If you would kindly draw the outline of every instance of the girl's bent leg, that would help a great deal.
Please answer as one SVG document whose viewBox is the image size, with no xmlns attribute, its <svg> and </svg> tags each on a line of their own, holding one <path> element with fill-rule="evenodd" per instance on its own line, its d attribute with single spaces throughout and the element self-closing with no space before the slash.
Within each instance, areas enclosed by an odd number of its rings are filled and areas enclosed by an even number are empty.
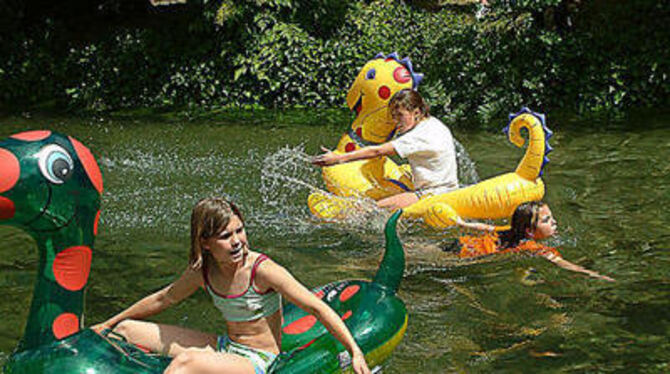
<svg viewBox="0 0 670 374">
<path fill-rule="evenodd" d="M 255 374 L 255 368 L 248 359 L 234 354 L 223 353 L 197 349 L 189 349 L 177 355 L 172 361 L 163 374 L 219 374 L 223 373 L 230 374 Z"/>
<path fill-rule="evenodd" d="M 406 207 L 419 201 L 419 199 L 414 192 L 405 192 L 399 194 L 388 197 L 377 201 L 377 206 L 380 208 L 384 208 L 394 210 Z"/>
<path fill-rule="evenodd" d="M 151 351 L 175 357 L 189 348 L 209 349 L 213 351 L 216 349 L 217 337 L 216 335 L 189 329 L 181 327 L 134 320 L 125 320 L 117 324 L 113 331 L 116 333 L 123 336 L 130 342 L 145 347 Z"/>
</svg>

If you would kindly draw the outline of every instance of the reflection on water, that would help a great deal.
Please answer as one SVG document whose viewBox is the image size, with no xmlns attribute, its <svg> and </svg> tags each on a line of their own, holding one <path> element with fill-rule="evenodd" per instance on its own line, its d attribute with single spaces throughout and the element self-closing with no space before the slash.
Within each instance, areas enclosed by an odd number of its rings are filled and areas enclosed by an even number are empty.
<svg viewBox="0 0 670 374">
<path fill-rule="evenodd" d="M 560 225 L 560 236 L 552 242 L 567 259 L 616 278 L 617 283 L 606 283 L 561 270 L 543 259 L 512 255 L 465 261 L 443 250 L 453 242 L 456 232 L 436 232 L 405 223 L 400 229 L 409 262 L 399 294 L 408 305 L 410 320 L 406 335 L 385 369 L 386 373 L 622 371 L 666 372 L 667 368 L 670 286 L 668 278 L 670 238 L 668 226 L 670 132 L 667 117 L 653 119 L 651 126 L 633 131 L 631 127 L 594 131 L 592 123 L 572 123 L 568 129 L 549 117 L 549 124 L 557 134 L 552 139 L 553 153 L 545 177 L 547 198 Z M 347 125 L 340 128 L 277 124 L 273 126 L 238 123 L 178 123 L 40 118 L 7 118 L 0 120 L 0 136 L 45 127 L 73 135 L 94 150 L 106 179 L 101 226 L 95 248 L 86 305 L 87 324 L 101 321 L 138 298 L 170 282 L 186 264 L 190 208 L 200 197 L 222 194 L 238 202 L 246 218 L 251 243 L 287 267 L 309 287 L 345 278 L 370 278 L 376 270 L 383 244 L 381 230 L 389 213 L 375 209 L 372 201 L 361 201 L 368 209 L 365 215 L 344 224 L 319 223 L 311 215 L 305 203 L 310 192 L 324 189 L 319 170 L 308 163 L 310 155 L 319 153 L 319 145 L 334 146 Z M 31 295 L 37 261 L 32 240 L 24 234 L 4 227 L 0 229 L 0 286 L 4 295 L 0 305 L 0 363 L 4 361 L 21 336 Z M 452 131 L 456 137 L 461 183 L 467 184 L 515 169 L 524 152 L 509 144 L 501 133 Z M 219 331 L 222 320 L 204 293 L 193 297 L 155 319 L 209 331 Z"/>
</svg>

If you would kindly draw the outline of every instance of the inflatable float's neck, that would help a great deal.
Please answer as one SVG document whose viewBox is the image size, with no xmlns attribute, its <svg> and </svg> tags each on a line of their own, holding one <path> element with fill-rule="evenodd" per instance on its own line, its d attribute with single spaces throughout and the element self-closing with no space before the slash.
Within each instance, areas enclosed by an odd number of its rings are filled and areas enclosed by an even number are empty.
<svg viewBox="0 0 670 374">
<path fill-rule="evenodd" d="M 398 237 L 396 228 L 398 220 L 402 213 L 402 210 L 397 210 L 386 223 L 385 231 L 386 249 L 380 266 L 373 280 L 374 283 L 394 293 L 397 293 L 405 268 L 405 257 L 402 245 Z"/>
<path fill-rule="evenodd" d="M 80 330 L 82 323 L 85 285 L 87 281 L 91 258 L 92 239 L 87 243 L 81 241 L 73 242 L 71 238 L 92 238 L 92 233 L 87 235 L 81 227 L 72 225 L 53 233 L 31 233 L 37 243 L 39 254 L 39 263 L 30 310 L 24 334 L 18 346 L 17 351 L 29 350 L 67 336 Z M 63 251 L 59 251 L 60 248 L 67 248 Z"/>
<path fill-rule="evenodd" d="M 503 131 L 507 134 L 510 141 L 518 147 L 522 147 L 525 141 L 520 132 L 521 128 L 526 128 L 528 132 L 529 143 L 525 154 L 514 173 L 527 180 L 533 181 L 542 176 L 544 167 L 549 161 L 547 155 L 553 150 L 548 142 L 553 134 L 546 125 L 545 118 L 543 114 L 533 112 L 529 109 L 525 107 L 515 114 L 510 114 L 510 123 Z"/>
<path fill-rule="evenodd" d="M 103 188 L 99 166 L 88 149 L 74 138 L 46 130 L 20 133 L 0 142 L 0 223 L 16 227 L 33 236 L 39 251 L 38 271 L 34 291 L 24 335 L 17 349 L 17 353 L 50 343 L 76 333 L 81 329 L 85 287 L 87 283 L 90 270 L 93 243 L 100 214 L 100 199 Z"/>
<path fill-rule="evenodd" d="M 416 89 L 423 78 L 422 74 L 414 72 L 413 66 L 409 58 L 401 59 L 397 52 L 386 55 L 381 52 L 363 66 L 349 90 L 346 98 L 348 106 L 356 115 L 350 129 L 351 139 L 360 147 L 373 144 L 380 144 L 391 139 L 394 133 L 395 125 L 388 112 L 388 103 L 395 93 L 404 89 Z M 351 151 L 351 149 L 340 151 Z"/>
</svg>

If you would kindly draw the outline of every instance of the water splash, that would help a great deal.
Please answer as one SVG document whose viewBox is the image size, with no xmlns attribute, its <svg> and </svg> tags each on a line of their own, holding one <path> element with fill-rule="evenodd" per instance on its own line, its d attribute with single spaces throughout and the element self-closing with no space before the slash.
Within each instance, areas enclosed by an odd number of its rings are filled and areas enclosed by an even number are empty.
<svg viewBox="0 0 670 374">
<path fill-rule="evenodd" d="M 478 183 L 480 179 L 476 169 L 476 164 L 470 157 L 467 151 L 463 145 L 455 139 L 454 140 L 458 169 L 459 180 L 459 184 L 462 186 L 470 185 Z"/>
<path fill-rule="evenodd" d="M 103 197 L 102 222 L 107 229 L 120 231 L 137 228 L 157 230 L 164 233 L 179 233 L 188 232 L 188 222 L 191 209 L 195 202 L 206 196 L 225 196 L 236 201 L 243 192 L 236 186 L 250 176 L 243 173 L 254 165 L 257 158 L 218 151 L 211 151 L 204 155 L 193 155 L 190 150 L 177 147 L 167 149 L 159 144 L 138 144 L 132 149 L 122 149 L 109 153 L 113 156 L 102 157 L 100 162 L 105 174 L 105 193 Z"/>
<path fill-rule="evenodd" d="M 295 147 L 286 146 L 266 156 L 263 161 L 264 167 L 261 174 L 260 190 L 264 205 L 269 211 L 274 212 L 274 217 L 285 216 L 290 217 L 291 222 L 270 222 L 274 224 L 281 223 L 285 228 L 289 227 L 301 233 L 309 232 L 324 226 L 338 230 L 354 232 L 360 234 L 380 232 L 391 213 L 377 208 L 375 202 L 368 198 L 351 198 L 353 203 L 360 214 L 353 216 L 349 219 L 335 224 L 328 224 L 320 221 L 311 215 L 307 206 L 307 199 L 310 193 L 319 192 L 328 195 L 333 195 L 321 187 L 323 183 L 321 176 L 321 169 L 310 164 L 311 156 L 305 153 L 303 144 Z"/>
<path fill-rule="evenodd" d="M 346 220 L 335 223 L 326 224 L 313 217 L 307 207 L 307 198 L 310 193 L 317 192 L 327 195 L 334 196 L 324 188 L 320 169 L 310 164 L 311 156 L 306 153 L 303 145 L 293 147 L 286 146 L 266 156 L 263 160 L 263 168 L 261 174 L 260 190 L 263 204 L 268 211 L 273 213 L 265 216 L 266 223 L 275 225 L 280 224 L 286 229 L 291 229 L 299 233 L 311 232 L 317 228 L 326 225 L 337 230 L 349 232 L 364 236 L 376 234 L 382 229 L 391 212 L 377 207 L 374 200 L 364 197 L 353 197 L 349 198 L 358 214 L 352 215 Z M 454 141 L 457 154 L 457 161 L 462 180 L 465 184 L 471 184 L 480 181 L 474 163 L 461 143 Z M 421 231 L 422 227 L 415 222 L 400 221 L 399 226 L 399 232 L 410 235 Z"/>
<path fill-rule="evenodd" d="M 368 198 L 351 198 L 360 213 L 343 222 L 325 223 L 312 216 L 307 205 L 307 198 L 311 192 L 330 193 L 325 190 L 320 168 L 313 166 L 303 144 L 295 146 L 283 146 L 277 149 L 265 149 L 253 148 L 241 153 L 229 147 L 196 147 L 182 143 L 166 143 L 157 138 L 132 142 L 132 147 L 123 146 L 121 141 L 107 156 L 101 158 L 101 165 L 105 174 L 105 193 L 103 197 L 102 226 L 115 232 L 142 228 L 169 234 L 183 235 L 188 232 L 190 211 L 195 202 L 206 196 L 224 196 L 236 202 L 242 210 L 250 228 L 262 228 L 268 235 L 285 238 L 294 235 L 313 237 L 325 232 L 338 232 L 343 235 L 330 235 L 339 240 L 345 235 L 353 235 L 358 238 L 376 238 L 391 213 L 378 208 L 373 200 Z M 455 141 L 458 164 L 464 182 L 469 183 L 478 180 L 475 165 L 461 144 Z M 398 230 L 407 235 L 413 235 L 423 230 L 414 223 L 401 223 Z"/>
</svg>

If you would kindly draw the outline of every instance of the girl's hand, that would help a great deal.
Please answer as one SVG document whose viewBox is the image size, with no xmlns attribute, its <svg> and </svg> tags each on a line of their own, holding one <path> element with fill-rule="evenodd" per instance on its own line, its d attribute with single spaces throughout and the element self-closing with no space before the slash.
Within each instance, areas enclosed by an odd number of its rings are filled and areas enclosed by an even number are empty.
<svg viewBox="0 0 670 374">
<path fill-rule="evenodd" d="M 358 351 L 353 355 L 352 360 L 352 367 L 353 371 L 357 374 L 370 374 L 371 372 L 366 363 L 365 358 L 363 354 L 360 350 L 356 350 Z"/>
<path fill-rule="evenodd" d="M 90 329 L 99 334 L 101 334 L 104 330 L 109 329 L 111 330 L 112 328 L 113 327 L 106 322 L 102 322 L 104 323 L 97 324 L 93 326 L 90 327 Z"/>
<path fill-rule="evenodd" d="M 615 282 L 615 279 L 611 278 L 611 277 L 594 272 L 590 272 L 592 273 L 588 274 L 595 278 L 603 280 L 610 282 Z"/>
<path fill-rule="evenodd" d="M 326 153 L 319 155 L 312 158 L 311 163 L 318 166 L 326 166 L 333 165 L 339 163 L 339 155 L 322 146 L 321 145 L 321 150 Z"/>
</svg>

